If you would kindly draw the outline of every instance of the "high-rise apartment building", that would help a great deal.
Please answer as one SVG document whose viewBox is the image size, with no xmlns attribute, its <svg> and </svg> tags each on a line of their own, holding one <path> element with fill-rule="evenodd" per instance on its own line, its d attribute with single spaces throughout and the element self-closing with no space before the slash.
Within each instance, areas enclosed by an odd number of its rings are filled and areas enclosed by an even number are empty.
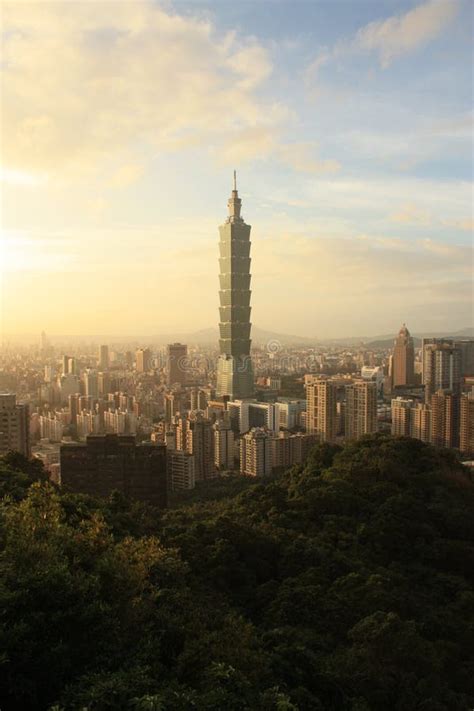
<svg viewBox="0 0 474 711">
<path fill-rule="evenodd" d="M 167 346 L 167 371 L 168 385 L 171 387 L 178 385 L 185 385 L 187 378 L 187 369 L 188 365 L 187 358 L 187 344 L 174 343 Z"/>
<path fill-rule="evenodd" d="M 411 385 L 415 383 L 414 372 L 414 342 L 405 324 L 403 324 L 395 341 L 393 353 L 392 368 L 392 383 L 393 387 Z"/>
<path fill-rule="evenodd" d="M 80 394 L 80 386 L 79 379 L 76 375 L 71 373 L 67 373 L 62 375 L 59 381 L 61 402 L 66 404 L 70 395 Z"/>
<path fill-rule="evenodd" d="M 110 392 L 111 384 L 111 380 L 109 372 L 99 372 L 97 376 L 98 380 L 98 393 L 100 397 L 104 397 Z"/>
<path fill-rule="evenodd" d="M 474 376 L 474 340 L 463 339 L 454 341 L 455 347 L 459 349 L 461 353 L 461 376 Z"/>
<path fill-rule="evenodd" d="M 62 374 L 65 375 L 69 374 L 76 375 L 77 373 L 77 363 L 75 358 L 71 356 L 65 354 L 62 358 Z"/>
<path fill-rule="evenodd" d="M 166 446 L 148 443 L 136 444 L 135 436 L 104 435 L 89 435 L 84 443 L 65 444 L 60 447 L 61 475 L 61 483 L 64 488 L 73 492 L 106 497 L 115 489 L 132 498 L 150 503 L 159 507 L 165 507 L 167 503 L 167 477 Z"/>
<path fill-rule="evenodd" d="M 64 375 L 69 373 L 69 356 L 65 354 L 65 355 L 62 356 L 62 374 Z"/>
<path fill-rule="evenodd" d="M 51 350 L 51 346 L 50 345 L 49 340 L 45 331 L 42 331 L 40 337 L 40 353 L 44 356 L 49 354 Z"/>
<path fill-rule="evenodd" d="M 218 420 L 213 426 L 214 434 L 214 463 L 217 470 L 228 470 L 234 468 L 234 433 L 231 428 L 230 421 L 227 419 Z"/>
<path fill-rule="evenodd" d="M 200 410 L 204 411 L 207 407 L 208 402 L 206 393 L 203 389 L 197 388 L 192 388 L 190 395 L 190 407 L 191 411 Z"/>
<path fill-rule="evenodd" d="M 416 403 L 410 412 L 410 437 L 421 440 L 426 443 L 429 443 L 431 439 L 431 409 L 426 403 Z"/>
<path fill-rule="evenodd" d="M 455 345 L 451 339 L 423 339 L 422 353 L 423 359 L 423 383 L 425 387 L 425 401 L 429 403 L 432 395 L 439 390 L 448 390 L 455 394 L 460 394 L 462 377 L 461 372 L 461 350 Z"/>
<path fill-rule="evenodd" d="M 336 383 L 328 379 L 321 378 L 319 379 L 314 379 L 306 385 L 307 409 L 306 428 L 309 434 L 317 434 L 320 440 L 324 442 L 331 442 L 335 441 L 337 430 L 337 387 Z"/>
<path fill-rule="evenodd" d="M 460 404 L 460 440 L 459 447 L 462 453 L 466 455 L 474 455 L 474 393 L 472 390 L 471 392 L 462 394 Z"/>
<path fill-rule="evenodd" d="M 53 442 L 60 442 L 62 438 L 65 425 L 60 418 L 53 413 L 47 414 L 49 415 L 39 416 L 40 436 L 43 439 L 48 439 Z"/>
<path fill-rule="evenodd" d="M 107 371 L 110 365 L 109 349 L 108 345 L 101 345 L 99 349 L 99 357 L 98 366 L 101 371 Z"/>
<path fill-rule="evenodd" d="M 444 447 L 455 448 L 459 446 L 459 416 L 460 396 L 456 393 L 445 390 L 439 390 L 431 395 L 431 427 L 430 440 L 433 445 L 440 447 Z"/>
<path fill-rule="evenodd" d="M 377 420 L 377 388 L 375 382 L 369 382 L 360 380 L 346 386 L 345 423 L 345 438 L 349 440 L 353 439 L 357 439 L 367 434 L 371 434 L 377 432 L 378 427 Z"/>
<path fill-rule="evenodd" d="M 87 435 L 94 434 L 99 434 L 101 430 L 100 415 L 90 411 L 84 411 L 76 415 L 76 434 L 79 439 L 85 439 Z"/>
<path fill-rule="evenodd" d="M 211 422 L 200 414 L 196 414 L 192 418 L 184 417 L 179 418 L 176 427 L 176 449 L 186 451 L 194 456 L 195 464 L 195 477 L 196 481 L 212 478 L 216 477 L 216 471 L 214 461 L 214 433 Z"/>
<path fill-rule="evenodd" d="M 144 373 L 149 371 L 151 367 L 151 354 L 150 349 L 147 348 L 143 349 L 138 349 L 136 352 L 136 369 L 138 373 Z"/>
<path fill-rule="evenodd" d="M 169 424 L 173 421 L 174 416 L 179 412 L 179 405 L 178 400 L 173 393 L 166 393 L 164 399 L 165 418 L 165 422 Z"/>
<path fill-rule="evenodd" d="M 245 223 L 241 215 L 241 200 L 238 195 L 234 171 L 234 183 L 232 192 L 228 202 L 228 216 L 226 222 L 219 227 L 220 237 L 219 247 L 220 253 L 220 310 L 220 355 L 217 367 L 217 396 L 231 399 L 242 399 L 254 397 L 254 380 L 253 369 L 250 353 L 251 340 L 250 305 L 250 235 L 251 227 Z"/>
<path fill-rule="evenodd" d="M 50 365 L 45 365 L 44 368 L 44 382 L 46 383 L 50 383 L 54 380 L 55 374 L 55 370 L 54 366 Z"/>
<path fill-rule="evenodd" d="M 410 436 L 411 415 L 411 411 L 414 406 L 414 402 L 413 400 L 401 397 L 398 397 L 391 400 L 391 414 L 392 418 L 391 431 L 392 435 L 397 436 Z"/>
<path fill-rule="evenodd" d="M 88 368 L 85 371 L 82 376 L 84 388 L 84 392 L 85 396 L 93 399 L 97 399 L 99 394 L 98 385 L 98 376 L 97 372 Z"/>
<path fill-rule="evenodd" d="M 16 395 L 12 393 L 0 392 L 0 455 L 5 454 L 10 450 L 19 452 L 28 458 L 30 455 L 29 426 L 29 415 L 28 406 L 23 404 L 17 404 L 16 399 Z"/>
<path fill-rule="evenodd" d="M 312 448 L 318 444 L 318 435 L 306 433 L 298 432 L 290 435 L 290 449 L 291 465 L 302 463 L 306 460 Z"/>
<path fill-rule="evenodd" d="M 287 468 L 296 464 L 303 463 L 306 459 L 312 447 L 316 445 L 318 441 L 317 435 L 300 433 L 292 434 L 287 431 L 282 431 L 271 437 L 272 465 L 273 468 Z"/>
<path fill-rule="evenodd" d="M 431 441 L 431 424 L 432 414 L 431 407 L 424 403 L 415 402 L 411 399 L 402 397 L 393 398 L 391 403 L 392 425 L 391 434 L 401 436 L 409 436 L 427 443 Z"/>
<path fill-rule="evenodd" d="M 137 430 L 137 416 L 132 412 L 117 409 L 117 410 L 106 410 L 103 415 L 105 432 L 109 433 L 124 434 L 135 435 Z"/>
<path fill-rule="evenodd" d="M 256 477 L 267 476 L 271 474 L 273 466 L 272 455 L 272 435 L 263 428 L 254 428 L 241 437 L 240 446 L 240 470 L 242 474 Z"/>
<path fill-rule="evenodd" d="M 185 451 L 172 449 L 168 448 L 167 452 L 168 472 L 168 480 L 172 491 L 193 489 L 195 486 L 195 459 L 193 455 Z"/>
<path fill-rule="evenodd" d="M 70 395 L 68 398 L 69 422 L 74 431 L 77 424 L 77 416 L 80 410 L 79 407 L 79 395 Z"/>
<path fill-rule="evenodd" d="M 287 398 L 278 398 L 278 411 L 279 427 L 285 429 L 292 429 L 299 425 L 300 425 L 300 414 L 305 411 L 306 403 L 304 400 L 299 400 Z"/>
<path fill-rule="evenodd" d="M 243 408 L 247 409 L 248 425 L 247 429 L 251 429 L 253 427 L 263 427 L 271 431 L 276 432 L 279 430 L 279 406 L 277 403 L 267 402 L 254 402 L 244 401 L 242 404 L 241 412 Z"/>
</svg>

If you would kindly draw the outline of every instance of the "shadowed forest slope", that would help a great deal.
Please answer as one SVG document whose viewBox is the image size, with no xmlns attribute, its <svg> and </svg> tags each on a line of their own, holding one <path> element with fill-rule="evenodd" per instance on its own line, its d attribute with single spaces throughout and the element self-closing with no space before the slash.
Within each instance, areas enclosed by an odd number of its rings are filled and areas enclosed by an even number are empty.
<svg viewBox="0 0 474 711">
<path fill-rule="evenodd" d="M 0 589 L 0 705 L 2 709 L 137 709 L 174 710 L 203 709 L 302 711 L 336 709 L 359 711 L 466 710 L 474 705 L 474 492 L 466 471 L 450 451 L 438 451 L 416 440 L 377 435 L 342 448 L 322 444 L 314 449 L 306 465 L 292 468 L 276 480 L 239 486 L 233 481 L 217 483 L 218 495 L 203 492 L 209 500 L 161 512 L 113 494 L 108 501 L 62 493 L 46 481 L 39 465 L 11 455 L 0 462 L 1 520 Z"/>
</svg>

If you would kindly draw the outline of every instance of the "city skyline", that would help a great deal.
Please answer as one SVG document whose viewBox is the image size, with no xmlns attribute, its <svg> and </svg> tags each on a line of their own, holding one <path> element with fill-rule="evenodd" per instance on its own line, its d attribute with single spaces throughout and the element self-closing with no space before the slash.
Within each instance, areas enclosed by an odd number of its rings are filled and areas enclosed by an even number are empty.
<svg viewBox="0 0 474 711">
<path fill-rule="evenodd" d="M 472 33 L 474 5 L 467 0 L 124 0 L 5 0 L 2 4 L 2 136 L 0 266 L 0 440 L 2 641 L 1 710 L 104 709 L 378 710 L 474 709 L 469 611 L 474 543 L 474 336 L 472 273 Z"/>
<path fill-rule="evenodd" d="M 253 321 L 262 328 L 322 339 L 387 333 L 407 321 L 412 332 L 452 332 L 472 325 L 470 227 L 470 92 L 466 75 L 470 57 L 469 4 L 462 1 L 401 2 L 346 4 L 302 4 L 294 17 L 287 2 L 235 7 L 216 3 L 161 5 L 152 2 L 120 3 L 113 14 L 108 3 L 75 3 L 58 24 L 60 4 L 5 4 L 6 58 L 3 80 L 4 141 L 1 329 L 4 338 L 45 329 L 48 333 L 140 335 L 199 330 L 218 323 L 216 227 L 234 166 L 242 177 L 243 195 L 253 226 Z M 53 46 L 62 51 L 62 66 L 55 65 Z"/>
</svg>

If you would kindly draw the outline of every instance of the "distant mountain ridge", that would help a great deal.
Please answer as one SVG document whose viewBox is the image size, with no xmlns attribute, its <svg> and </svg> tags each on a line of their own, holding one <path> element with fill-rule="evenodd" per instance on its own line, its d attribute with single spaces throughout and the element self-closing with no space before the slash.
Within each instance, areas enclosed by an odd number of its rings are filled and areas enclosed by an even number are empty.
<svg viewBox="0 0 474 711">
<path fill-rule="evenodd" d="M 311 347 L 317 345 L 353 345 L 362 344 L 376 348 L 390 347 L 396 337 L 396 333 L 373 336 L 363 336 L 340 338 L 324 339 L 308 336 L 300 336 L 272 331 L 252 326 L 252 342 L 256 345 L 264 345 L 270 342 L 276 342 L 282 345 L 298 345 Z M 170 334 L 155 337 L 153 342 L 166 343 L 177 341 L 192 344 L 211 345 L 217 343 L 219 336 L 218 328 L 207 328 L 192 333 Z M 412 334 L 416 345 L 421 345 L 421 339 L 425 337 L 442 338 L 474 338 L 474 327 L 469 327 L 454 331 L 425 332 Z"/>
<path fill-rule="evenodd" d="M 100 334 L 70 335 L 48 334 L 49 340 L 54 343 L 58 341 L 63 344 L 72 343 L 84 343 L 95 344 L 106 343 L 110 345 L 127 343 L 131 348 L 135 345 L 151 344 L 164 345 L 175 342 L 181 342 L 191 345 L 218 346 L 219 332 L 217 326 L 191 332 L 179 332 L 149 335 L 125 335 L 121 336 Z M 383 348 L 390 347 L 396 337 L 396 332 L 380 335 L 331 338 L 321 339 L 315 336 L 304 336 L 282 333 L 253 326 L 251 336 L 254 345 L 264 346 L 271 343 L 274 348 L 276 343 L 285 346 L 299 346 L 314 347 L 318 345 L 329 346 L 352 346 L 363 345 L 374 348 Z M 415 345 L 420 345 L 422 337 L 449 338 L 474 338 L 474 327 L 468 327 L 454 331 L 427 331 L 419 333 L 412 333 L 415 340 Z M 32 343 L 38 340 L 38 336 L 33 334 L 9 335 L 3 333 L 2 344 L 13 343 Z"/>
<path fill-rule="evenodd" d="M 253 343 L 260 345 L 268 343 L 271 341 L 280 343 L 283 345 L 306 345 L 310 347 L 317 342 L 316 338 L 281 333 L 263 329 L 256 326 L 252 326 L 251 335 Z M 172 334 L 158 335 L 154 337 L 154 342 L 170 343 L 175 341 L 193 344 L 210 345 L 217 344 L 219 337 L 219 330 L 215 326 L 190 333 Z"/>
</svg>

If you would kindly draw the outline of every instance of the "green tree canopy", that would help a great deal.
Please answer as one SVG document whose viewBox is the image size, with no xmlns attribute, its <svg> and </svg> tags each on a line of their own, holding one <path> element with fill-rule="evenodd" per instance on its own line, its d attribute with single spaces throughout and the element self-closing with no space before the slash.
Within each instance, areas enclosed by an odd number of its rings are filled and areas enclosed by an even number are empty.
<svg viewBox="0 0 474 711">
<path fill-rule="evenodd" d="M 452 454 L 411 439 L 377 435 L 340 447 L 317 445 L 305 465 L 293 467 L 276 480 L 216 487 L 216 494 L 162 513 L 113 493 L 108 501 L 64 493 L 47 482 L 38 465 L 10 457 L 0 465 L 3 500 L 0 512 L 0 651 L 0 704 L 3 709 L 130 709 L 213 709 L 301 711 L 336 709 L 357 711 L 466 710 L 474 705 L 472 650 L 474 646 L 474 489 L 465 469 Z"/>
</svg>

